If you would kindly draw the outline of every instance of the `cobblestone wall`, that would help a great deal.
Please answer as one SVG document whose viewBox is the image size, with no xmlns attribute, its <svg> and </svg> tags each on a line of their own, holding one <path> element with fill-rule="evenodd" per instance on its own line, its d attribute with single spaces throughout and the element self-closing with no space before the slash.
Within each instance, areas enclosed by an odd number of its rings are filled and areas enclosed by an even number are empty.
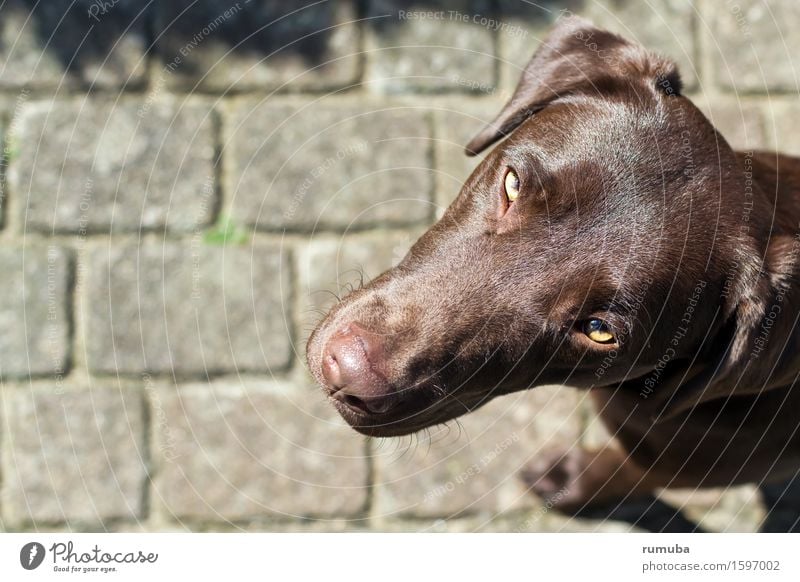
<svg viewBox="0 0 800 582">
<path fill-rule="evenodd" d="M 0 243 L 0 451 L 0 525 L 3 529 L 140 530 L 480 530 L 525 531 L 628 530 L 626 525 L 560 518 L 524 491 L 514 474 L 547 446 L 596 442 L 603 437 L 582 394 L 558 386 L 505 397 L 452 426 L 405 440 L 367 441 L 342 425 L 311 381 L 303 363 L 304 340 L 319 315 L 348 285 L 390 267 L 449 203 L 474 163 L 461 155 L 464 143 L 507 99 L 521 69 L 561 10 L 573 10 L 677 59 L 690 93 L 735 147 L 769 147 L 800 155 L 798 84 L 800 5 L 793 0 L 620 0 L 399 2 L 394 0 L 306 2 L 187 0 L 145 3 L 132 0 L 9 0 L 0 7 Z M 753 488 L 670 496 L 709 528 L 755 531 L 762 512 Z"/>
</svg>

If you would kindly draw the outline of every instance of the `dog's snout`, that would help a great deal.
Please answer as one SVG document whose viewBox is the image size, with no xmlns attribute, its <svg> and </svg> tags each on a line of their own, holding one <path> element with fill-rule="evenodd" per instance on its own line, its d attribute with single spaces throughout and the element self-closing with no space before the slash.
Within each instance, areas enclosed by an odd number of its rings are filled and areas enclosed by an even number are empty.
<svg viewBox="0 0 800 582">
<path fill-rule="evenodd" d="M 332 336 L 325 347 L 323 355 L 322 371 L 327 384 L 328 392 L 339 401 L 357 412 L 379 414 L 388 412 L 394 407 L 398 400 L 395 392 L 379 369 L 384 357 L 383 342 L 382 337 L 365 329 L 356 323 L 351 323 L 342 328 Z"/>
</svg>

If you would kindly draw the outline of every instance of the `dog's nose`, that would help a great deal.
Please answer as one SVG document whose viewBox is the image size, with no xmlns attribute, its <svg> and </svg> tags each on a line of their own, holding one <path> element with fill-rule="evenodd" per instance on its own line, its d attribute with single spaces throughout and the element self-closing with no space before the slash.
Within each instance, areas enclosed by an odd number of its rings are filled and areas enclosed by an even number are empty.
<svg viewBox="0 0 800 582">
<path fill-rule="evenodd" d="M 388 412 L 397 402 L 397 397 L 385 377 L 377 368 L 383 360 L 384 354 L 382 338 L 354 323 L 350 323 L 341 329 L 332 336 L 324 349 L 322 370 L 330 394 L 355 411 L 377 414 Z"/>
</svg>

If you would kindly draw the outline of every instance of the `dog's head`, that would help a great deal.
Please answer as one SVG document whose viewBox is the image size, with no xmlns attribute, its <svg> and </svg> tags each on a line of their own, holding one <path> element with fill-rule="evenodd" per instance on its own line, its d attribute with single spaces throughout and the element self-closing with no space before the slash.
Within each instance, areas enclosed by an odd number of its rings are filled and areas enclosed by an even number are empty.
<svg viewBox="0 0 800 582">
<path fill-rule="evenodd" d="M 716 355 L 727 361 L 736 357 L 733 337 L 753 319 L 753 282 L 764 250 L 757 223 L 741 228 L 747 198 L 736 156 L 703 115 L 683 96 L 675 64 L 613 34 L 593 28 L 583 20 L 568 17 L 557 26 L 529 63 L 514 95 L 497 118 L 467 145 L 471 156 L 502 139 L 468 179 L 454 203 L 399 264 L 335 306 L 311 336 L 307 350 L 310 368 L 344 418 L 356 429 L 369 435 L 400 435 L 452 419 L 503 394 L 543 384 L 560 383 L 579 387 L 608 386 L 636 380 L 641 390 L 656 371 L 690 365 L 724 333 L 728 339 Z"/>
</svg>

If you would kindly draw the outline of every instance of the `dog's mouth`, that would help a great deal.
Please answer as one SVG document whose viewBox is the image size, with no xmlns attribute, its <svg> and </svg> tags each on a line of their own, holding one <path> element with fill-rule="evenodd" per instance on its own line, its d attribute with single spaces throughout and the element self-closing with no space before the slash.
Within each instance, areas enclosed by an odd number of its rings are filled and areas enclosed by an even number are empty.
<svg viewBox="0 0 800 582">
<path fill-rule="evenodd" d="M 393 437 L 411 434 L 432 426 L 445 423 L 480 406 L 487 397 L 474 386 L 457 383 L 453 377 L 449 377 L 450 388 L 439 375 L 430 371 L 438 369 L 434 366 L 422 366 L 412 375 L 418 378 L 406 378 L 402 381 L 392 380 L 376 363 L 382 353 L 372 334 L 357 323 L 351 323 L 332 333 L 323 326 L 312 335 L 309 341 L 307 355 L 310 371 L 334 407 L 348 424 L 359 433 L 373 437 Z"/>
<path fill-rule="evenodd" d="M 473 410 L 482 404 L 479 398 L 466 400 L 462 397 L 451 395 L 445 395 L 435 401 L 421 403 L 420 400 L 430 400 L 414 397 L 403 400 L 392 410 L 381 413 L 370 412 L 358 404 L 348 400 L 347 396 L 342 398 L 329 394 L 329 400 L 345 421 L 356 431 L 369 437 L 396 437 L 415 433 L 435 425 L 443 424 Z M 425 391 L 423 387 L 415 387 L 415 390 Z"/>
<path fill-rule="evenodd" d="M 426 428 L 429 424 L 416 422 L 408 422 L 412 419 L 407 415 L 372 413 L 361 410 L 350 403 L 331 396 L 330 401 L 345 421 L 355 430 L 362 434 L 372 437 L 390 437 L 407 435 Z"/>
</svg>

